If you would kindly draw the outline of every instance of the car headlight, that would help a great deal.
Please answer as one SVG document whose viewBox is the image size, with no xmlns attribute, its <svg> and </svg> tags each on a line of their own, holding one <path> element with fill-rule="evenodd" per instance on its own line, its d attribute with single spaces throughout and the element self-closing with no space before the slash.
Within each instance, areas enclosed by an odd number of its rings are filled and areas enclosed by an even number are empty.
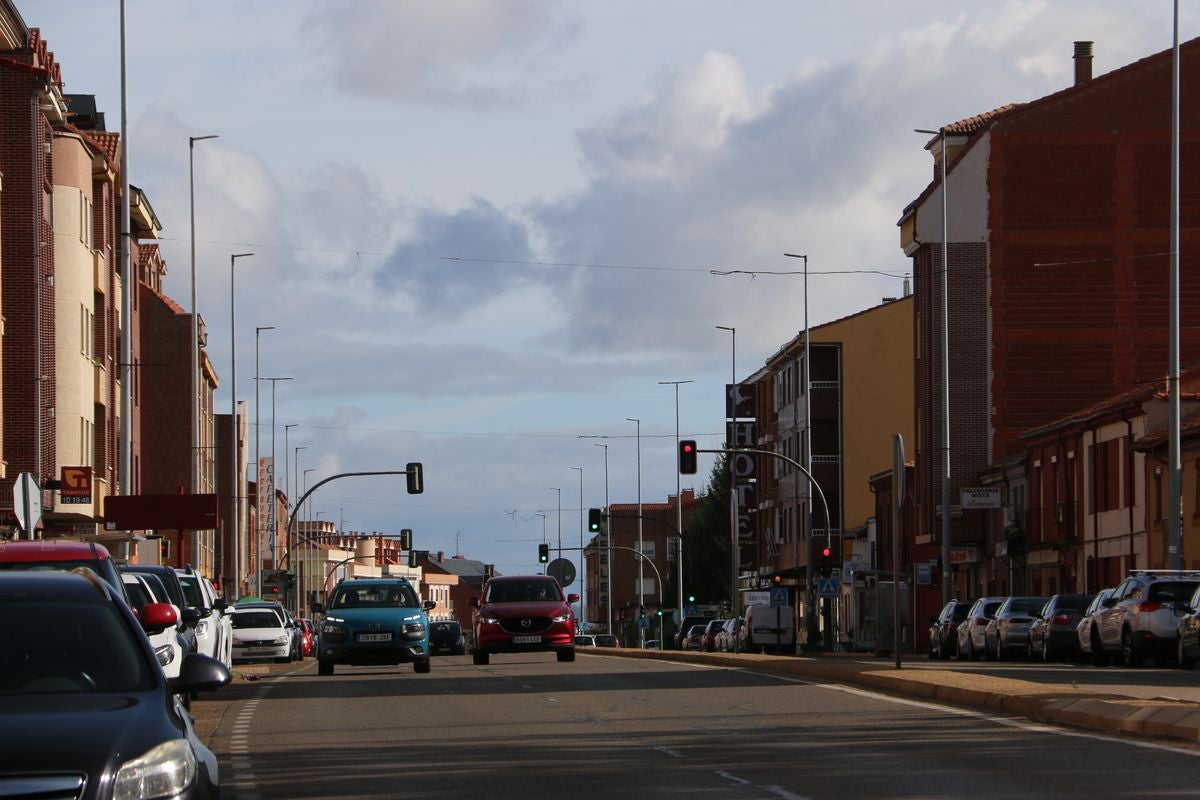
<svg viewBox="0 0 1200 800">
<path fill-rule="evenodd" d="M 165 667 L 173 662 L 175 657 L 175 649 L 170 645 L 163 645 L 155 648 L 155 653 L 157 660 L 160 665 Z"/>
<path fill-rule="evenodd" d="M 171 797 L 181 794 L 192 784 L 197 772 L 197 763 L 191 748 L 186 740 L 176 739 L 158 745 L 139 757 L 125 763 L 118 771 L 114 781 L 113 800 L 148 800 L 155 798 Z"/>
<path fill-rule="evenodd" d="M 556 614 L 550 617 L 553 622 L 559 623 L 567 621 L 572 617 L 571 611 L 568 609 L 563 609 Z"/>
<path fill-rule="evenodd" d="M 486 624 L 500 624 L 501 619 L 498 615 L 488 612 L 481 612 L 479 618 L 479 622 Z"/>
<path fill-rule="evenodd" d="M 195 628 L 197 636 L 200 637 L 207 635 L 208 620 L 200 620 L 197 624 Z"/>
<path fill-rule="evenodd" d="M 423 623 L 418 622 L 416 623 L 407 623 L 403 625 L 403 632 L 406 639 L 418 640 L 424 638 L 426 629 Z"/>
<path fill-rule="evenodd" d="M 329 643 L 335 643 L 343 641 L 347 638 L 349 632 L 347 627 L 343 625 L 336 625 L 326 622 L 323 626 L 320 634 L 322 641 Z"/>
<path fill-rule="evenodd" d="M 290 644 L 290 635 L 284 634 L 277 637 L 274 641 L 274 645 L 278 646 L 282 646 Z"/>
</svg>

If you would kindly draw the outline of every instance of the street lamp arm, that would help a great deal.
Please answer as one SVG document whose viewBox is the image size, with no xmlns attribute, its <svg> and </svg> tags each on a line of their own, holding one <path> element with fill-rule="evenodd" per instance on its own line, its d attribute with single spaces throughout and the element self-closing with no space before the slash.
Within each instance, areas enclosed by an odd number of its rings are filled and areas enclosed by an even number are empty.
<svg viewBox="0 0 1200 800">
<path fill-rule="evenodd" d="M 712 453 L 722 453 L 727 455 L 737 453 L 753 453 L 767 455 L 789 463 L 798 469 L 808 480 L 817 493 L 823 508 L 825 519 L 826 538 L 828 542 L 831 535 L 831 522 L 828 505 L 820 486 L 815 480 L 809 470 L 797 461 L 789 457 L 773 451 L 763 449 L 743 447 L 735 448 L 709 449 L 697 449 L 697 452 Z"/>
<path fill-rule="evenodd" d="M 612 514 L 610 513 L 603 516 L 612 519 L 638 519 L 656 522 L 668 528 L 677 537 L 682 538 L 681 532 L 674 526 L 668 523 L 663 520 L 648 516 L 640 515 Z"/>
<path fill-rule="evenodd" d="M 285 552 L 280 562 L 280 569 L 287 569 L 291 549 L 290 545 L 292 530 L 296 516 L 302 506 L 304 501 L 320 487 L 334 480 L 347 477 L 396 475 L 408 475 L 411 471 L 404 470 L 370 471 L 341 473 L 330 476 L 318 482 L 301 496 L 297 502 L 295 507 L 289 515 L 285 533 Z"/>
</svg>

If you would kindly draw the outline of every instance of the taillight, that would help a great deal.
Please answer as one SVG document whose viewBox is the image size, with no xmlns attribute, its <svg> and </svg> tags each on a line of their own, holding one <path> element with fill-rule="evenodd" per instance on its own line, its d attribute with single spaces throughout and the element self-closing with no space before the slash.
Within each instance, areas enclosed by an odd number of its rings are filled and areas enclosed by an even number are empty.
<svg viewBox="0 0 1200 800">
<path fill-rule="evenodd" d="M 1068 625 L 1074 620 L 1071 614 L 1057 614 L 1052 617 L 1051 623 L 1057 625 Z"/>
<path fill-rule="evenodd" d="M 977 626 L 982 626 L 986 627 L 989 622 L 989 620 L 985 618 L 976 618 L 973 623 Z"/>
<path fill-rule="evenodd" d="M 1140 613 L 1150 613 L 1158 610 L 1164 606 L 1160 601 L 1140 601 L 1134 605 L 1135 610 Z"/>
</svg>

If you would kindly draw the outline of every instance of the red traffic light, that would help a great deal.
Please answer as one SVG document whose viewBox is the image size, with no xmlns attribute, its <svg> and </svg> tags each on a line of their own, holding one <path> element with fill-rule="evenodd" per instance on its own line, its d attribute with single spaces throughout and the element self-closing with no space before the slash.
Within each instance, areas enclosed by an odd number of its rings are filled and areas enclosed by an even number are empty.
<svg viewBox="0 0 1200 800">
<path fill-rule="evenodd" d="M 684 440 L 679 442 L 679 472 L 682 474 L 695 474 L 697 471 L 697 449 L 695 440 Z"/>
<path fill-rule="evenodd" d="M 831 548 L 827 546 L 822 549 L 821 554 L 822 558 L 829 558 L 832 554 Z"/>
</svg>

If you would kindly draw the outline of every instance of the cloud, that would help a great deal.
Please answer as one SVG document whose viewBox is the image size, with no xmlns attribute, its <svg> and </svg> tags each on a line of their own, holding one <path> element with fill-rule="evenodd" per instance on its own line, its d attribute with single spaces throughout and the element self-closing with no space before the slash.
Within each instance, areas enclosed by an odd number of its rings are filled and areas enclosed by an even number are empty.
<svg viewBox="0 0 1200 800">
<path fill-rule="evenodd" d="M 484 0 L 441 0 L 435 3 L 397 3 L 390 0 L 359 0 L 350 4 L 319 6 L 310 13 L 303 27 L 316 42 L 320 70 L 339 90 L 379 100 L 400 100 L 422 104 L 480 109 L 523 103 L 545 91 L 559 89 L 545 78 L 545 63 L 579 34 L 580 16 L 569 5 L 551 0 L 507 0 L 503 4 Z"/>
</svg>

